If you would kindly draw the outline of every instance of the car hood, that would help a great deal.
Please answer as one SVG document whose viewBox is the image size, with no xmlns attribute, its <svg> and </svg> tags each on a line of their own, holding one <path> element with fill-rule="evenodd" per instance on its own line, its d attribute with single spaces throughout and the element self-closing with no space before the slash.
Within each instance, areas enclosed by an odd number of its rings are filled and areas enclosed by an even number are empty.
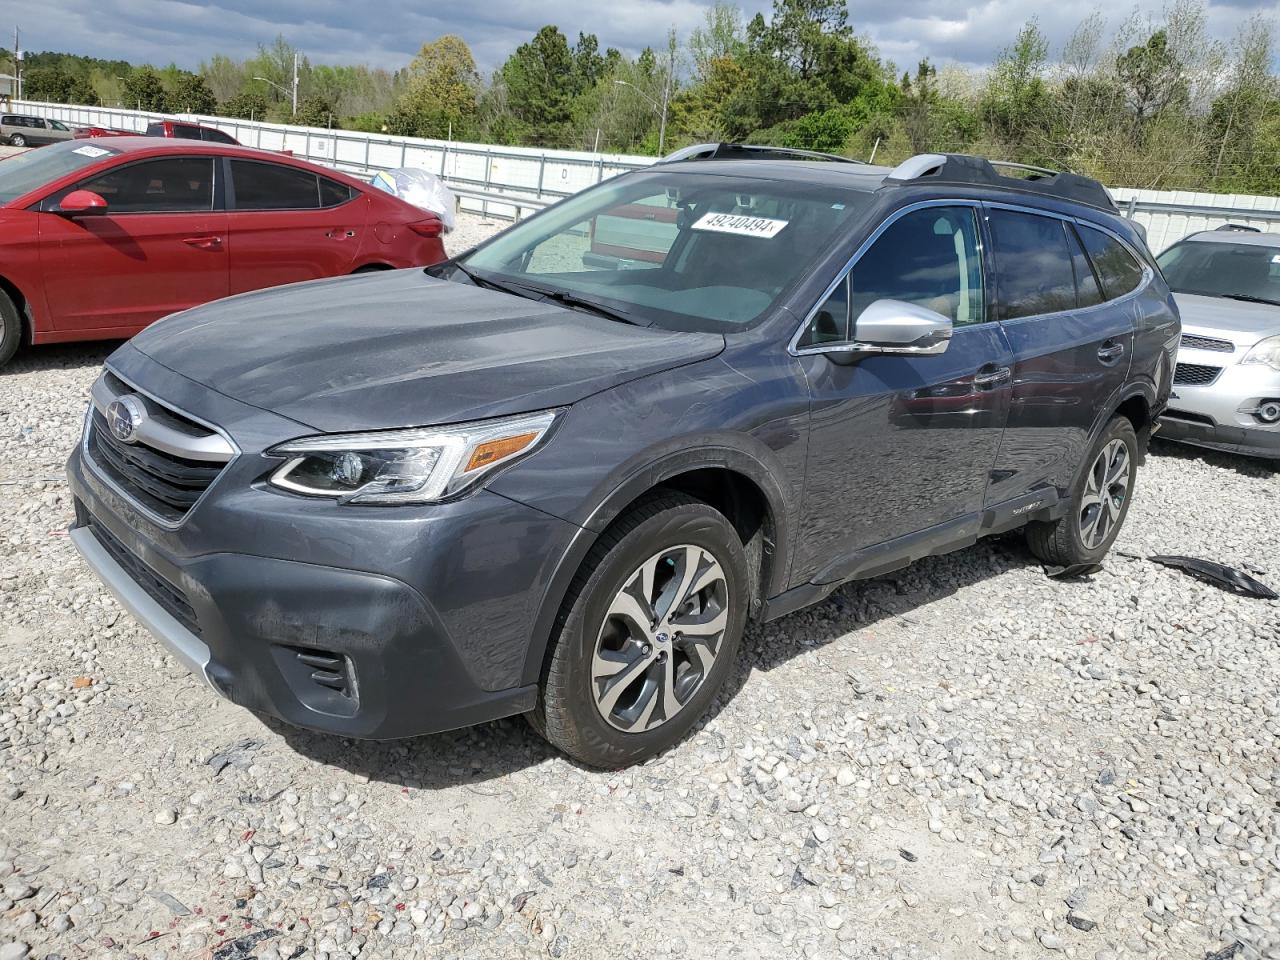
<svg viewBox="0 0 1280 960">
<path fill-rule="evenodd" d="M 633 326 L 552 304 L 426 276 L 414 269 L 305 283 L 235 297 L 185 311 L 148 328 L 132 341 L 137 350 L 173 371 L 228 396 L 326 432 L 375 429 L 449 423 L 562 406 L 630 380 L 717 355 L 725 345 L 719 334 L 673 332 Z"/>
<path fill-rule="evenodd" d="M 1266 336 L 1280 334 L 1280 306 L 1235 300 L 1228 298 L 1175 292 L 1174 296 L 1181 316 L 1184 332 L 1229 339 L 1239 346 L 1250 346 Z"/>
</svg>

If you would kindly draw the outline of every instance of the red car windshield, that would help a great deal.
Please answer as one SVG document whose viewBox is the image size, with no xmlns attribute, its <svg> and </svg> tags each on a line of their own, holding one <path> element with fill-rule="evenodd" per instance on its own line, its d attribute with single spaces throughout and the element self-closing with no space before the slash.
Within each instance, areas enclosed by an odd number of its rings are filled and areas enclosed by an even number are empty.
<svg viewBox="0 0 1280 960">
<path fill-rule="evenodd" d="M 107 157 L 117 155 L 119 151 L 109 147 L 72 140 L 13 156 L 0 162 L 0 205 L 5 205 L 26 194 L 67 174 L 92 166 Z"/>
</svg>

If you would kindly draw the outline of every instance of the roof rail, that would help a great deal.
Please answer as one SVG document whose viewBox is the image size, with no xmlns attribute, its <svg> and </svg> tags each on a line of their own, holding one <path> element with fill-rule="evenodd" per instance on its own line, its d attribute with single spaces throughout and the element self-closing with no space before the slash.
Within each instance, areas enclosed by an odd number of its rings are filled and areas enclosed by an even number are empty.
<svg viewBox="0 0 1280 960">
<path fill-rule="evenodd" d="M 1216 228 L 1214 232 L 1249 232 L 1258 233 L 1262 232 L 1260 228 L 1243 224 L 1229 223 L 1225 223 Z"/>
<path fill-rule="evenodd" d="M 739 144 L 722 142 L 692 145 L 676 151 L 660 159 L 657 163 L 669 163 L 696 160 L 753 159 L 778 160 L 816 160 L 865 165 L 865 161 L 827 153 L 767 145 Z"/>
<path fill-rule="evenodd" d="M 1073 173 L 1007 161 L 990 161 L 984 158 L 960 154 L 921 154 L 904 161 L 886 177 L 886 183 L 906 183 L 922 181 L 990 186 L 1055 197 L 1085 204 L 1111 212 L 1118 212 L 1114 200 L 1104 186 L 1096 180 Z M 1010 176 L 1001 174 L 998 169 L 1010 169 L 1028 172 L 1030 176 Z"/>
</svg>

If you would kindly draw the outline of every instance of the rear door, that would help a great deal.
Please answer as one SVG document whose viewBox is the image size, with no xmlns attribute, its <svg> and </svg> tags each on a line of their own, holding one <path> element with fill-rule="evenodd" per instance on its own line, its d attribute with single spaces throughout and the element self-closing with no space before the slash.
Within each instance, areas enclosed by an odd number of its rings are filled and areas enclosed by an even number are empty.
<svg viewBox="0 0 1280 960">
<path fill-rule="evenodd" d="M 977 533 L 989 474 L 997 453 L 1009 403 L 1011 357 L 989 306 L 977 206 L 959 200 L 910 207 L 891 218 L 812 317 L 796 348 L 811 390 L 812 409 L 803 519 L 797 543 L 793 581 L 832 582 L 855 574 L 871 549 L 894 551 L 891 541 L 915 535 L 952 542 Z M 887 298 L 918 304 L 951 318 L 955 327 L 946 351 L 936 355 L 869 354 L 848 363 L 837 362 L 816 352 L 857 336 L 858 316 L 874 301 Z"/>
<path fill-rule="evenodd" d="M 1127 378 L 1132 352 L 1136 307 L 1131 298 L 1106 299 L 1092 263 L 1085 253 L 1073 220 L 1049 212 L 990 203 L 985 213 L 997 274 L 997 312 L 1014 357 L 1011 407 L 988 495 L 989 505 L 1006 501 L 1043 487 L 1054 487 L 1061 495 L 1070 487 L 1101 415 L 1114 407 Z"/>
<path fill-rule="evenodd" d="M 365 226 L 368 205 L 356 190 L 309 170 L 263 160 L 228 159 L 231 243 L 230 278 L 232 294 L 277 285 L 345 274 L 351 272 Z"/>
<path fill-rule="evenodd" d="M 40 257 L 46 295 L 55 330 L 118 331 L 123 337 L 168 314 L 228 295 L 227 215 L 217 207 L 216 158 L 184 155 L 143 160 L 115 166 L 43 200 L 40 215 Z M 101 195 L 109 204 L 105 215 L 70 218 L 56 212 L 58 201 L 73 189 L 85 189 Z"/>
</svg>

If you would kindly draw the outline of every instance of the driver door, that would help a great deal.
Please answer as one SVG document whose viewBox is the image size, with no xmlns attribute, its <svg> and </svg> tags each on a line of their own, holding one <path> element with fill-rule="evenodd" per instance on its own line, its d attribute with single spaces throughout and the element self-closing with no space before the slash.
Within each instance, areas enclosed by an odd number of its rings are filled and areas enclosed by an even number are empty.
<svg viewBox="0 0 1280 960">
<path fill-rule="evenodd" d="M 930 550 L 932 542 L 960 541 L 979 528 L 985 492 L 1009 411 L 1012 355 L 988 302 L 986 272 L 977 209 L 973 205 L 951 202 L 900 211 L 874 239 L 814 313 L 795 347 L 813 399 L 805 496 L 792 582 L 835 582 Z M 838 354 L 835 345 L 858 338 L 858 317 L 873 301 L 890 298 L 923 306 L 951 319 L 954 332 L 945 352 L 932 355 L 876 353 Z"/>
</svg>

